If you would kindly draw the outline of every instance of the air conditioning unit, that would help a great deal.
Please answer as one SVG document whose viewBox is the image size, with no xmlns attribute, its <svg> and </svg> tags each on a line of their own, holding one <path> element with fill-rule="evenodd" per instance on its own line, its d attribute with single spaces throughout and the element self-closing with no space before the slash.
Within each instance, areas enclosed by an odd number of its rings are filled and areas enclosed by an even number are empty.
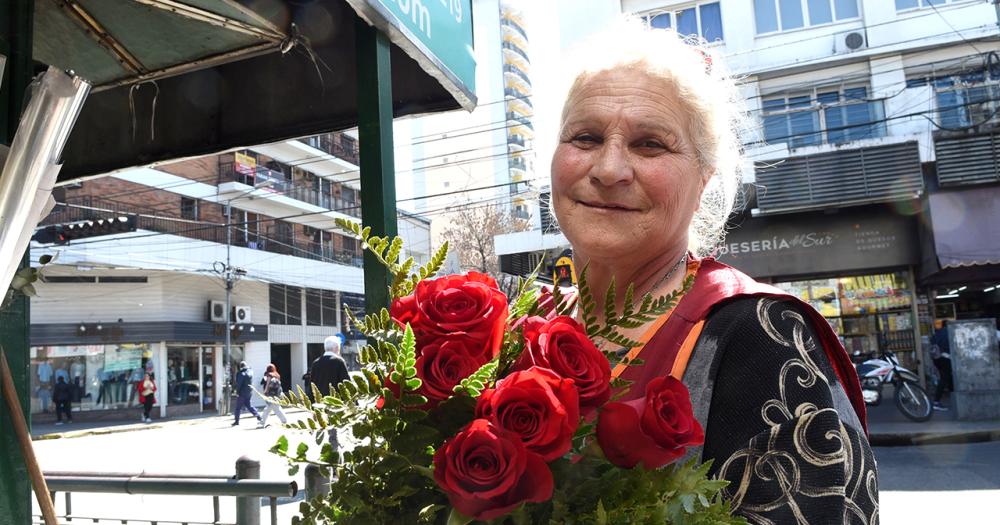
<svg viewBox="0 0 1000 525">
<path fill-rule="evenodd" d="M 868 48 L 868 43 L 866 33 L 862 31 L 852 31 L 840 33 L 834 35 L 834 54 L 845 54 Z"/>
<path fill-rule="evenodd" d="M 225 310 L 226 305 L 224 301 L 210 300 L 208 305 L 209 319 L 210 322 L 219 323 L 226 323 Z"/>
<path fill-rule="evenodd" d="M 238 323 L 251 323 L 251 306 L 235 306 L 233 309 L 233 322 Z"/>
</svg>

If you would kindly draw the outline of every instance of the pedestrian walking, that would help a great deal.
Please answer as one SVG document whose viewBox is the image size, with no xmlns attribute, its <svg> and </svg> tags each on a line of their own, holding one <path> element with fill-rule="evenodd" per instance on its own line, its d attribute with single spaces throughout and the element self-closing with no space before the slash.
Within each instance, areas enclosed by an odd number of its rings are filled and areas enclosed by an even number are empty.
<svg viewBox="0 0 1000 525">
<path fill-rule="evenodd" d="M 66 382 L 66 378 L 62 376 L 58 376 L 57 381 L 54 387 L 53 399 L 57 416 L 57 420 L 56 425 L 63 425 L 63 416 L 65 415 L 68 423 L 72 422 L 71 406 L 72 394 L 72 386 Z"/>
<path fill-rule="evenodd" d="M 251 405 L 252 389 L 253 371 L 245 361 L 239 362 L 239 371 L 236 376 L 235 385 L 237 396 L 237 400 L 234 409 L 234 421 L 232 426 L 238 426 L 242 409 L 245 408 L 260 421 L 261 417 L 255 408 Z"/>
<path fill-rule="evenodd" d="M 261 381 L 262 391 L 266 402 L 266 406 L 262 413 L 259 427 L 263 428 L 267 426 L 267 420 L 270 414 L 274 413 L 284 425 L 287 423 L 287 418 L 282 409 L 280 404 L 275 401 L 276 398 L 282 395 L 283 391 L 279 372 L 274 364 L 269 364 Z"/>
<path fill-rule="evenodd" d="M 143 422 L 148 423 L 152 422 L 150 415 L 151 410 L 156 401 L 155 397 L 156 385 L 151 373 L 146 372 L 137 389 L 139 392 L 138 398 L 140 403 L 143 407 Z"/>
<path fill-rule="evenodd" d="M 931 357 L 934 364 L 938 371 L 939 378 L 935 390 L 933 404 L 934 410 L 948 410 L 948 407 L 941 402 L 945 390 L 953 391 L 953 387 L 952 368 L 950 356 L 950 342 L 948 338 L 947 321 L 943 321 L 940 328 L 933 334 L 931 349 Z"/>
<path fill-rule="evenodd" d="M 342 382 L 349 379 L 346 363 L 340 355 L 342 340 L 338 335 L 328 336 L 324 341 L 324 347 L 325 353 L 311 363 L 309 372 L 310 380 L 315 384 L 321 395 L 326 396 Z M 328 434 L 330 443 L 333 450 L 338 450 L 339 442 L 336 428 L 330 428 Z M 306 386 L 311 392 L 311 387 Z"/>
</svg>

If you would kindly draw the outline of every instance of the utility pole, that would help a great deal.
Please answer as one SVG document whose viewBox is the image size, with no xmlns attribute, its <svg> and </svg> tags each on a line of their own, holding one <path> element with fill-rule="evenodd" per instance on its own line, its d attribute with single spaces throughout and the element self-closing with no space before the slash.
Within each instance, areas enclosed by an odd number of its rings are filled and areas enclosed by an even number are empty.
<svg viewBox="0 0 1000 525">
<path fill-rule="evenodd" d="M 232 309 L 232 292 L 235 282 L 247 272 L 241 268 L 234 268 L 231 264 L 231 245 L 232 241 L 231 230 L 231 203 L 227 202 L 225 206 L 226 228 L 226 262 L 216 261 L 213 266 L 215 272 L 224 278 L 226 286 L 225 331 L 225 343 L 224 347 L 222 371 L 224 375 L 223 392 L 219 410 L 224 414 L 229 414 L 231 410 L 232 376 L 231 378 L 232 358 L 231 342 L 233 326 L 231 313 Z"/>
</svg>

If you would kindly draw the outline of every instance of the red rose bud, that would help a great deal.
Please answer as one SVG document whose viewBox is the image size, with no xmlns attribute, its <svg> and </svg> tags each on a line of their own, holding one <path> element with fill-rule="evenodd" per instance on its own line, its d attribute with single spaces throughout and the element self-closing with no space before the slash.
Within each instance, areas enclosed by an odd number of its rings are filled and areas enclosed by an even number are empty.
<svg viewBox="0 0 1000 525">
<path fill-rule="evenodd" d="M 409 322 L 416 336 L 419 354 L 425 345 L 443 336 L 458 332 L 464 333 L 471 339 L 481 343 L 480 350 L 486 362 L 497 356 L 501 347 L 508 310 L 507 298 L 499 289 L 493 277 L 475 272 L 462 275 L 451 275 L 419 282 L 413 294 L 394 300 L 390 308 L 391 317 L 402 326 Z"/>
<path fill-rule="evenodd" d="M 682 382 L 672 377 L 667 376 L 654 379 L 647 385 L 645 398 L 624 402 L 609 403 L 601 410 L 596 431 L 598 442 L 608 460 L 619 467 L 632 468 L 641 463 L 645 469 L 655 469 L 670 463 L 684 455 L 685 447 L 701 445 L 704 441 L 704 434 L 701 425 L 694 417 L 689 392 Z"/>
<path fill-rule="evenodd" d="M 476 417 L 488 419 L 495 425 L 517 434 L 528 450 L 539 453 L 547 463 L 569 452 L 573 435 L 579 423 L 579 404 L 577 391 L 572 380 L 562 378 L 550 370 L 532 366 L 527 370 L 513 373 L 498 382 L 496 388 L 485 390 L 477 402 Z"/>
<path fill-rule="evenodd" d="M 526 347 L 515 367 L 522 370 L 533 366 L 537 366 L 550 369 L 561 377 L 573 380 L 578 390 L 581 410 L 585 413 L 602 405 L 610 399 L 611 391 L 610 386 L 611 374 L 610 365 L 607 358 L 587 336 L 582 326 L 572 318 L 567 316 L 559 316 L 547 321 L 539 317 L 529 318 L 522 324 Z"/>
<path fill-rule="evenodd" d="M 554 483 L 551 472 L 541 456 L 526 449 L 518 437 L 484 419 L 475 419 L 458 434 L 447 441 L 436 451 L 434 458 L 434 474 L 437 484 L 446 494 L 453 507 L 463 514 L 477 520 L 489 520 L 503 516 L 521 504 L 528 502 L 544 502 L 551 498 Z"/>
<path fill-rule="evenodd" d="M 422 380 L 422 385 L 418 392 L 429 400 L 429 405 L 433 406 L 453 395 L 453 388 L 463 379 L 467 378 L 488 362 L 481 353 L 481 344 L 461 334 L 452 334 L 432 341 L 423 347 L 416 361 L 417 376 Z"/>
</svg>

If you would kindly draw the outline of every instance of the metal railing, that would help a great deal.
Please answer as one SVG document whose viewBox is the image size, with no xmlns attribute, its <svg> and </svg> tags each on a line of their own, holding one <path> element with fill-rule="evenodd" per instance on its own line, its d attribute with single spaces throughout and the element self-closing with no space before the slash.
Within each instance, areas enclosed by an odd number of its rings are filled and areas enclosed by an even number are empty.
<svg viewBox="0 0 1000 525">
<path fill-rule="evenodd" d="M 523 71 L 515 65 L 511 64 L 505 64 L 502 68 L 504 72 L 507 72 L 515 75 L 522 79 L 528 86 L 531 86 L 531 82 L 530 78 L 527 73 Z"/>
<path fill-rule="evenodd" d="M 265 497 L 269 499 L 271 525 L 277 525 L 277 498 L 293 498 L 299 493 L 296 481 L 267 481 L 259 479 L 260 462 L 246 457 L 242 457 L 236 461 L 236 476 L 217 476 L 111 472 L 60 472 L 48 471 L 43 473 L 54 503 L 57 493 L 63 493 L 65 502 L 64 513 L 56 517 L 71 523 L 114 521 L 124 524 L 131 522 L 151 523 L 155 525 L 165 523 L 179 523 L 185 525 L 260 525 L 260 498 Z M 72 510 L 72 493 L 92 493 L 142 495 L 203 496 L 212 498 L 213 521 L 192 521 L 188 520 L 113 518 L 76 515 Z M 236 522 L 232 524 L 221 522 L 219 497 L 236 497 Z M 40 515 L 35 515 L 33 523 L 42 523 Z"/>
<path fill-rule="evenodd" d="M 137 229 L 161 233 L 173 234 L 187 238 L 222 244 L 226 242 L 226 225 L 207 222 L 191 221 L 168 217 L 153 217 L 143 214 L 143 208 L 89 196 L 66 198 L 64 205 L 59 205 L 42 221 L 43 225 L 58 224 L 109 217 L 122 214 L 138 215 Z M 270 252 L 359 267 L 364 266 L 361 254 L 353 250 L 335 249 L 331 241 L 319 242 L 305 240 L 291 234 L 297 226 L 291 223 L 282 223 L 281 229 L 271 225 L 262 232 L 254 231 L 234 221 L 231 245 Z M 157 213 L 170 213 L 160 209 Z"/>
<path fill-rule="evenodd" d="M 358 141 L 348 135 L 341 133 L 327 133 L 325 134 L 299 139 L 299 141 L 313 147 L 349 162 L 357 166 L 359 165 L 359 150 Z"/>
</svg>

